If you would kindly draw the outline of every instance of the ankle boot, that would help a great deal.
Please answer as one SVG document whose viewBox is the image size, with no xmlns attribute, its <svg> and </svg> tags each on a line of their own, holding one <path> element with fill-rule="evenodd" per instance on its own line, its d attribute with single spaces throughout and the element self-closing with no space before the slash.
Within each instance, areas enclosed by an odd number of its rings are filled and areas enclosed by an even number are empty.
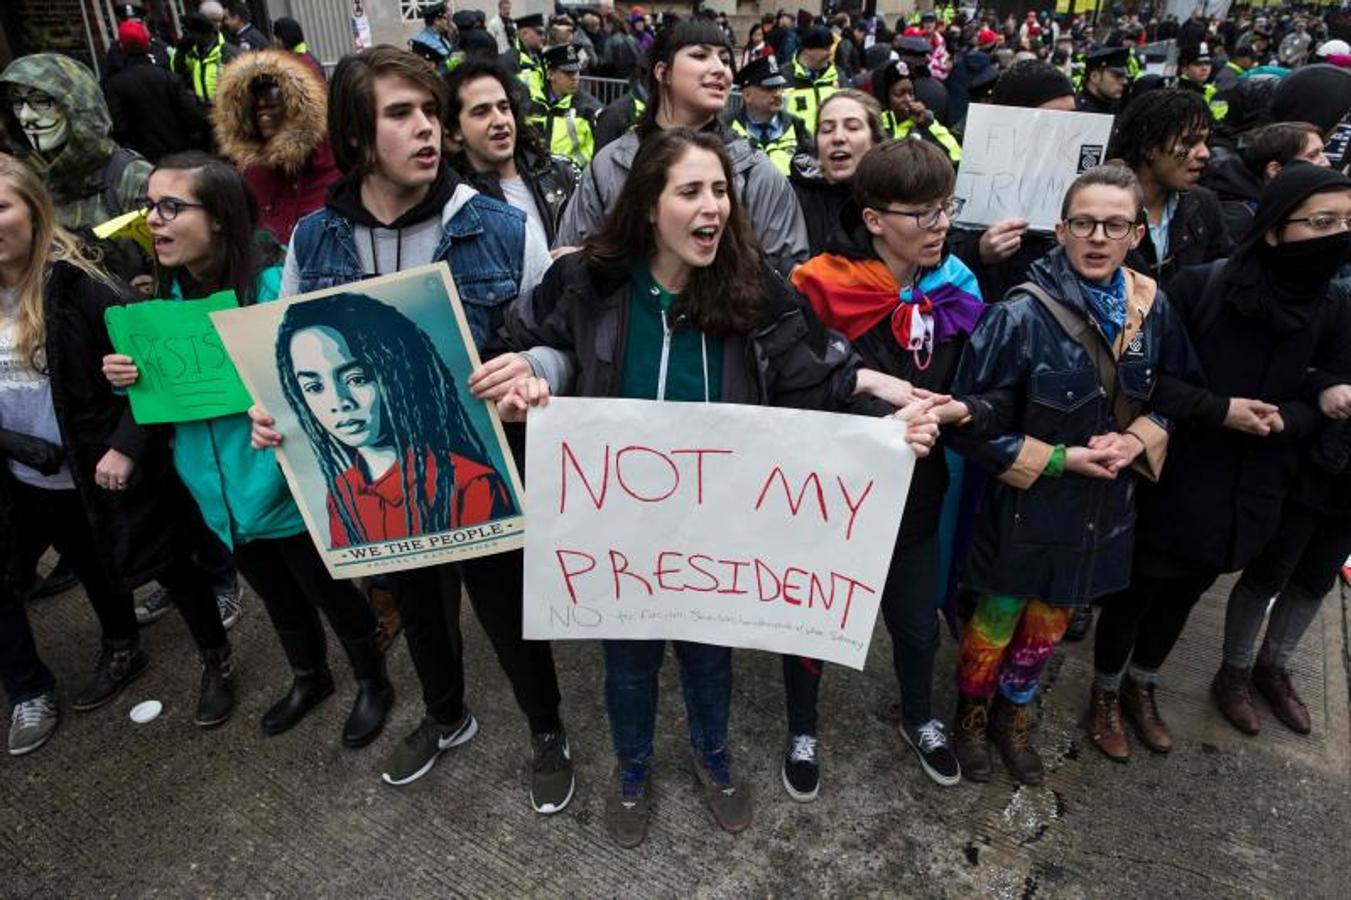
<svg viewBox="0 0 1351 900">
<path fill-rule="evenodd" d="M 379 633 L 356 641 L 344 640 L 343 644 L 352 664 L 357 687 L 357 695 L 343 729 L 342 742 L 348 748 L 360 748 L 374 741 L 381 731 L 388 713 L 394 702 L 394 689 L 388 678 L 384 656 L 379 644 Z"/>
<path fill-rule="evenodd" d="M 1228 721 L 1244 734 L 1257 735 L 1261 729 L 1261 720 L 1255 704 L 1251 688 L 1250 670 L 1222 664 L 1211 684 L 1212 695 L 1219 709 Z"/>
<path fill-rule="evenodd" d="M 1132 723 L 1139 738 L 1152 752 L 1166 754 L 1173 748 L 1174 740 L 1159 712 L 1156 704 L 1154 683 L 1143 684 L 1126 675 L 1123 681 L 1120 696 L 1121 709 L 1126 719 Z"/>
<path fill-rule="evenodd" d="M 1091 741 L 1105 756 L 1115 762 L 1125 763 L 1129 760 L 1130 750 L 1128 741 L 1121 722 L 1121 708 L 1118 692 L 1106 690 L 1095 685 L 1091 688 L 1090 705 L 1087 723 L 1087 730 Z"/>
<path fill-rule="evenodd" d="M 1252 683 L 1268 702 L 1278 719 L 1289 728 L 1297 733 L 1305 735 L 1311 733 L 1311 719 L 1307 708 L 1295 689 L 1288 669 L 1264 664 L 1259 661 L 1252 670 Z"/>
<path fill-rule="evenodd" d="M 990 740 L 999 751 L 1007 769 L 1016 780 L 1027 785 L 1039 785 L 1044 776 L 1043 764 L 1031 741 L 1033 718 L 1032 704 L 1014 704 L 1002 695 L 997 695 L 992 705 L 989 730 Z"/>
<path fill-rule="evenodd" d="M 959 696 L 958 707 L 955 719 L 952 741 L 952 748 L 958 760 L 963 777 L 974 782 L 987 782 L 992 774 L 992 763 L 989 744 L 986 734 L 988 723 L 988 701 Z"/>
<path fill-rule="evenodd" d="M 79 711 L 91 710 L 110 702 L 130 683 L 142 674 L 149 665 L 148 655 L 140 647 L 138 637 L 124 640 L 102 640 L 91 678 L 72 701 L 72 707 Z"/>
<path fill-rule="evenodd" d="M 281 734 L 296 725 L 308 712 L 333 693 L 335 685 L 331 674 L 326 666 L 318 669 L 293 671 L 293 682 L 289 692 L 263 715 L 261 722 L 263 732 L 268 735 Z"/>
<path fill-rule="evenodd" d="M 220 725 L 229 718 L 234 708 L 235 700 L 232 686 L 231 649 L 227 643 L 221 647 L 201 651 L 203 669 L 195 718 L 196 725 L 206 728 Z"/>
</svg>

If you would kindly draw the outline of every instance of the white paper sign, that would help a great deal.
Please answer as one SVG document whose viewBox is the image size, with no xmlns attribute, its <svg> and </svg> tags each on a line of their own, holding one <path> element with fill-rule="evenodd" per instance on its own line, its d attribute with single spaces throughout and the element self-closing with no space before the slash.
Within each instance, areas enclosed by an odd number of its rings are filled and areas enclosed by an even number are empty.
<svg viewBox="0 0 1351 900">
<path fill-rule="evenodd" d="M 524 636 L 530 639 L 676 639 L 797 654 L 863 668 L 915 461 L 899 422 L 858 416 L 734 405 L 558 398 L 528 414 Z"/>
<path fill-rule="evenodd" d="M 1097 114 L 974 104 L 969 109 L 955 196 L 966 200 L 957 225 L 984 227 L 1011 216 L 1027 218 L 1033 230 L 1052 231 L 1059 218 L 1064 193 L 1078 174 L 1104 162 L 1114 117 Z"/>
</svg>

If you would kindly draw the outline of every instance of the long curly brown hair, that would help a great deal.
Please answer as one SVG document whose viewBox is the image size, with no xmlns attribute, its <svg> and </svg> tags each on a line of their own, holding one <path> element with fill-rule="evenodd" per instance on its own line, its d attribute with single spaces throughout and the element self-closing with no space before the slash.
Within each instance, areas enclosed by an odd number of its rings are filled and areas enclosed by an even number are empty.
<svg viewBox="0 0 1351 900">
<path fill-rule="evenodd" d="M 698 149 L 717 156 L 728 186 L 729 214 L 712 264 L 694 270 L 674 312 L 677 318 L 682 314 L 707 334 L 747 333 L 760 323 L 764 292 L 762 256 L 737 195 L 731 161 L 718 135 L 684 128 L 676 128 L 651 134 L 641 145 L 618 199 L 603 228 L 584 245 L 583 252 L 593 265 L 623 267 L 634 261 L 649 261 L 656 253 L 656 234 L 650 218 L 665 188 L 669 170 L 688 153 Z"/>
</svg>

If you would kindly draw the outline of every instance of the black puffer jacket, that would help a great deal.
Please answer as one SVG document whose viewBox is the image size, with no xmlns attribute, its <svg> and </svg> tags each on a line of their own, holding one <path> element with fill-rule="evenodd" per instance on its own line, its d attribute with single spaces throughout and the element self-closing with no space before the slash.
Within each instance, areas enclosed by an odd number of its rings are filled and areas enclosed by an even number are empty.
<svg viewBox="0 0 1351 900">
<path fill-rule="evenodd" d="M 1124 589 L 1129 581 L 1134 538 L 1136 470 L 1123 471 L 1113 480 L 1090 479 L 1067 472 L 1057 479 L 1041 475 L 1055 445 L 1085 446 L 1092 436 L 1120 430 L 1088 354 L 1029 293 L 1014 291 L 1005 302 L 990 305 L 964 351 L 951 391 L 972 410 L 972 422 L 950 433 L 955 448 L 999 477 L 989 481 L 976 523 L 966 580 L 971 589 L 988 593 L 1037 598 L 1054 605 L 1082 605 L 1096 597 Z M 1128 427 L 1146 446 L 1136 465 L 1147 478 L 1158 478 L 1168 446 L 1170 421 L 1151 412 L 1159 371 L 1200 382 L 1198 367 L 1180 319 L 1149 277 L 1128 271 L 1127 332 L 1115 343 L 1119 390 L 1140 405 L 1141 413 Z M 1031 267 L 1031 280 L 1083 317 L 1090 317 L 1077 277 L 1061 249 Z M 1093 325 L 1094 338 L 1104 340 Z"/>
<path fill-rule="evenodd" d="M 854 396 L 861 360 L 848 343 L 823 329 L 807 305 L 778 274 L 765 265 L 762 271 L 765 294 L 763 324 L 747 334 L 725 337 L 721 402 L 882 415 L 895 411 L 889 405 L 866 395 Z M 622 383 L 631 280 L 627 267 L 595 265 L 580 252 L 567 255 L 555 262 L 531 296 L 518 298 L 507 310 L 502 336 L 510 347 L 521 351 L 540 344 L 572 354 L 577 366 L 573 395 L 592 397 L 618 396 Z"/>
<path fill-rule="evenodd" d="M 81 502 L 96 537 L 102 563 L 110 575 L 120 576 L 128 589 L 155 578 L 179 550 L 205 535 L 196 508 L 174 473 L 166 428 L 143 428 L 133 421 L 126 398 L 113 393 L 101 370 L 102 357 L 112 351 L 103 321 L 104 310 L 125 300 L 115 290 L 65 263 L 55 263 L 49 275 L 45 297 L 46 357 L 54 407 L 62 437 L 65 456 Z M 4 590 L 23 591 L 31 581 L 33 572 L 17 569 L 16 541 L 25 523 L 16 520 L 9 466 L 0 462 L 0 559 L 3 563 Z M 132 457 L 136 464 L 127 490 L 113 493 L 99 488 L 94 481 L 95 466 L 110 448 Z"/>
</svg>

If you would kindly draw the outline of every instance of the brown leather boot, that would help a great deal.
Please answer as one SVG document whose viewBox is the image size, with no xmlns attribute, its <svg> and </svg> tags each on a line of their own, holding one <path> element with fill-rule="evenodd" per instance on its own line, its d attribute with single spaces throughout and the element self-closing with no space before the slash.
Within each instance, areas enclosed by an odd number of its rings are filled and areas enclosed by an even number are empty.
<svg viewBox="0 0 1351 900">
<path fill-rule="evenodd" d="M 988 701 L 959 697 L 952 744 L 952 748 L 958 760 L 963 778 L 975 782 L 988 782 L 992 775 L 992 763 L 989 743 L 986 735 L 988 724 Z"/>
<path fill-rule="evenodd" d="M 1307 708 L 1295 690 L 1288 669 L 1258 663 L 1252 670 L 1252 683 L 1268 702 L 1278 719 L 1295 732 L 1306 735 L 1311 732 L 1311 719 Z"/>
<path fill-rule="evenodd" d="M 1113 691 L 1104 690 L 1094 685 L 1091 690 L 1089 711 L 1087 719 L 1087 731 L 1091 741 L 1105 756 L 1115 762 L 1125 763 L 1129 760 L 1130 750 L 1128 741 L 1121 722 L 1121 711 L 1118 694 Z"/>
<path fill-rule="evenodd" d="M 1175 741 L 1159 713 L 1155 698 L 1155 684 L 1142 684 L 1127 676 L 1123 680 L 1120 696 L 1121 709 L 1125 719 L 1131 723 L 1142 743 L 1154 753 L 1167 754 L 1172 748 Z"/>
<path fill-rule="evenodd" d="M 999 751 L 1007 769 L 1016 780 L 1027 785 L 1037 785 L 1042 782 L 1044 775 L 1043 763 L 1031 743 L 1031 730 L 1034 718 L 1031 704 L 1014 704 L 1001 695 L 997 695 L 991 709 L 989 733 L 992 742 Z"/>
<path fill-rule="evenodd" d="M 1222 664 L 1211 684 L 1212 695 L 1219 709 L 1228 721 L 1244 734 L 1257 735 L 1261 729 L 1261 720 L 1255 704 L 1250 681 L 1250 670 Z"/>
</svg>

